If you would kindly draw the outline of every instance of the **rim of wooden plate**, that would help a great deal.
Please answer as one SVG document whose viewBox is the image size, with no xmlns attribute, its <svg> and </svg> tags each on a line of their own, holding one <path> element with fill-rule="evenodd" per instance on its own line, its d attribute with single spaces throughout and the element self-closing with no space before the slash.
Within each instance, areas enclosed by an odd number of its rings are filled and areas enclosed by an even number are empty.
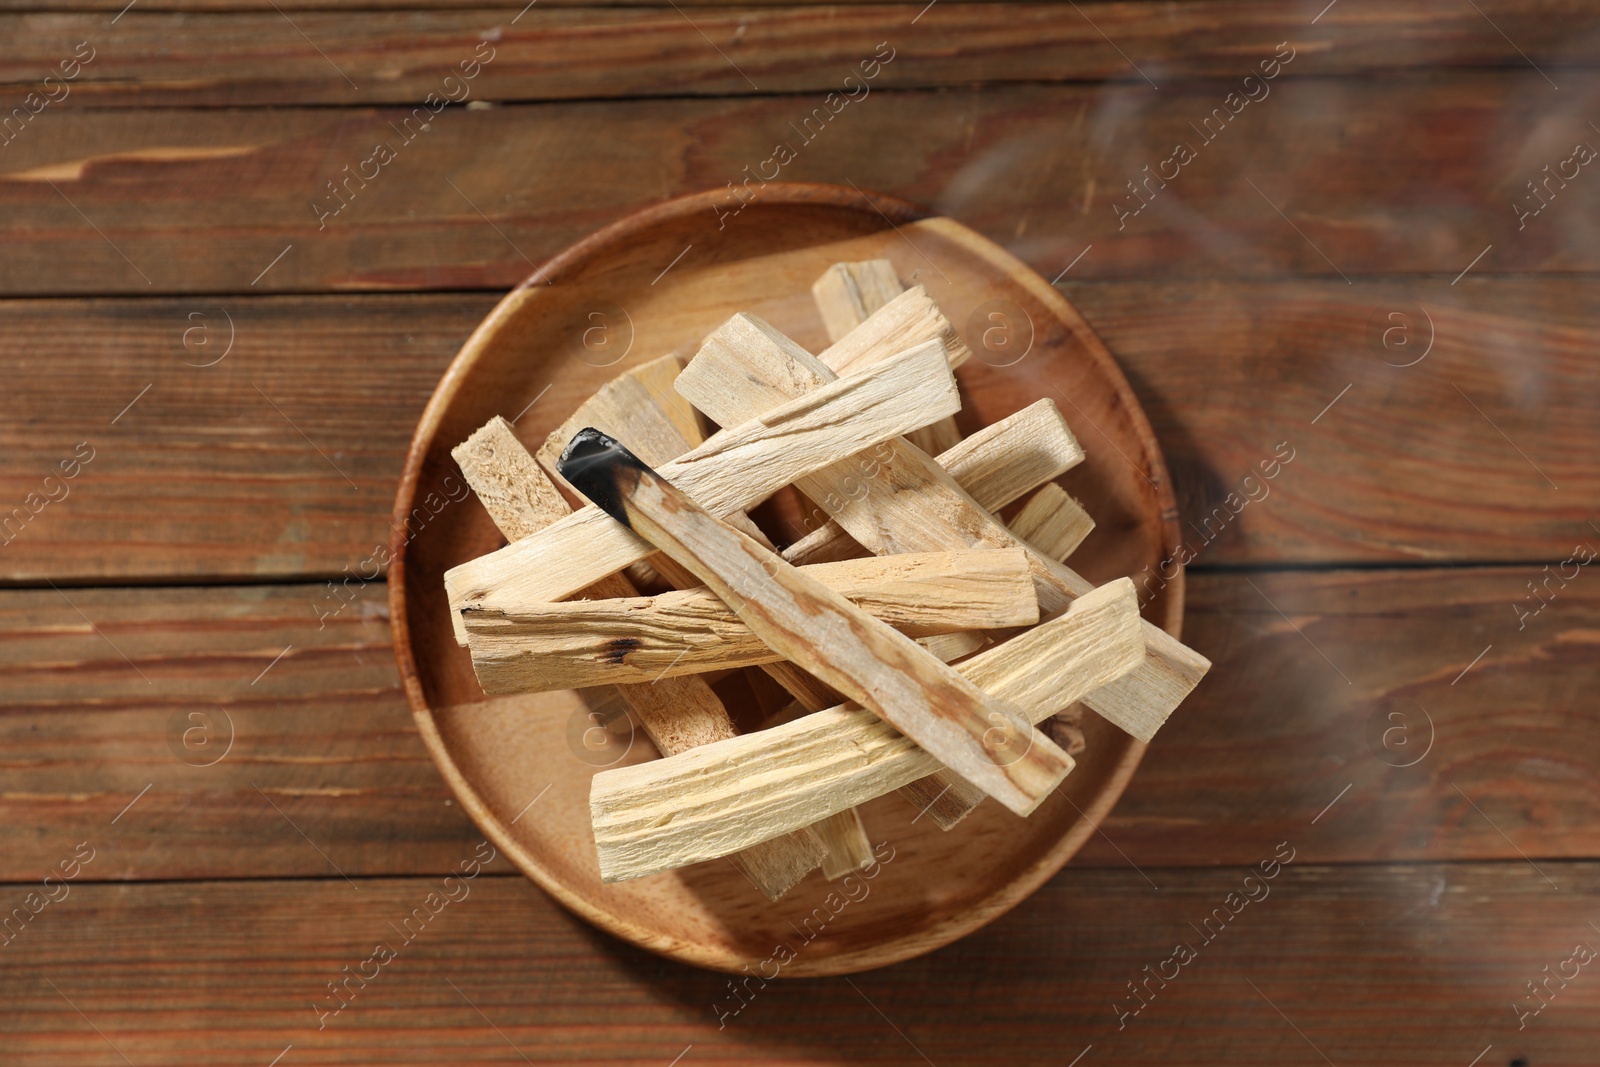
<svg viewBox="0 0 1600 1067">
<path fill-rule="evenodd" d="M 563 906 L 605 932 L 659 955 L 716 971 L 737 974 L 744 958 L 716 947 L 660 934 L 572 893 L 519 844 L 457 766 L 436 725 L 415 662 L 407 613 L 405 519 L 411 514 L 424 461 L 464 379 L 494 333 L 521 307 L 518 295 L 536 285 L 559 281 L 631 236 L 678 217 L 704 211 L 725 199 L 726 190 L 712 190 L 678 197 L 634 212 L 574 243 L 544 262 L 505 296 L 471 334 L 445 372 L 423 412 L 409 448 L 396 494 L 387 577 L 391 627 L 398 668 L 421 737 L 449 787 L 477 826 L 522 873 Z M 1173 558 L 1178 546 L 1177 508 L 1165 462 L 1147 417 L 1119 366 L 1081 314 L 1047 281 L 1011 253 L 970 228 L 893 196 L 823 183 L 774 182 L 763 185 L 761 199 L 767 205 L 787 203 L 840 208 L 878 216 L 890 226 L 940 217 L 951 237 L 1008 272 L 1051 312 L 1070 325 L 1100 374 L 1114 388 L 1145 451 L 1155 489 L 1164 558 Z M 1148 747 L 1129 736 L 1125 750 L 1107 775 L 1106 785 L 1051 849 L 987 900 L 932 928 L 923 928 L 883 943 L 811 961 L 811 966 L 787 969 L 786 976 L 813 977 L 856 973 L 913 958 L 945 946 L 985 926 L 1028 898 L 1078 851 L 1122 794 Z M 1164 617 L 1154 621 L 1174 637 L 1180 637 L 1186 576 L 1182 567 L 1163 589 Z"/>
</svg>

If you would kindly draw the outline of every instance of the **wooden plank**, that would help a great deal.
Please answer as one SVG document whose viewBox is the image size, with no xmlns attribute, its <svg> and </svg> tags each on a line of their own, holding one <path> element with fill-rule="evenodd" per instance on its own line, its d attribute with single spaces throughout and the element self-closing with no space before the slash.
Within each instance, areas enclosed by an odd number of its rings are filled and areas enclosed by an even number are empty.
<svg viewBox="0 0 1600 1067">
<path fill-rule="evenodd" d="M 1441 861 L 1600 856 L 1600 795 L 1591 772 L 1600 754 L 1589 711 L 1600 595 L 1589 566 L 1520 631 L 1513 605 L 1526 604 L 1539 566 L 1190 575 L 1186 637 L 1218 666 L 1152 748 L 1116 809 L 1087 844 L 1073 865 L 1146 868 L 1251 863 L 1260 842 L 1280 840 L 1340 797 L 1317 827 L 1317 859 L 1328 862 Z M 340 600 L 324 585 L 89 590 L 63 587 L 74 604 L 134 661 L 129 664 L 55 591 L 0 589 L 0 881 L 32 881 L 150 785 L 118 828 L 115 877 L 137 879 L 334 876 L 333 868 L 255 791 L 259 784 L 338 866 L 353 876 L 443 873 L 478 840 L 419 743 L 395 672 L 382 588 L 353 582 Z M 893 795 L 864 807 L 874 839 L 906 840 L 898 828 L 918 811 Z M 230 756 L 207 768 L 185 763 L 226 733 L 217 705 L 231 715 L 237 740 Z M 1435 741 L 1428 757 L 1412 768 L 1395 767 L 1426 747 L 1431 716 Z M 1313 648 L 1248 584 L 1252 581 L 1317 645 Z M 212 715 L 212 726 L 185 737 L 191 711 Z M 923 818 L 913 830 L 947 840 Z M 1347 686 L 1317 649 L 1355 680 Z M 294 646 L 252 686 L 251 682 L 290 644 Z"/>
<path fill-rule="evenodd" d="M 1318 854 L 1351 862 L 1368 852 L 1432 859 L 1487 845 L 1506 857 L 1595 854 L 1596 845 L 1581 843 L 1583 821 L 1600 815 L 1600 794 L 1587 770 L 1600 755 L 1584 711 L 1600 635 L 1600 585 L 1586 566 L 1564 587 L 1539 567 L 1190 576 L 1185 634 L 1217 662 L 1212 678 L 1195 691 L 1194 717 L 1153 743 L 1130 789 L 1102 827 L 1121 853 L 1097 837 L 1084 851 L 1098 862 L 1159 863 L 1176 850 L 1221 864 L 1241 832 L 1270 836 L 1290 832 L 1302 811 L 1308 819 L 1338 798 L 1326 819 L 1356 835 Z M 1549 605 L 1524 624 L 1516 609 L 1538 608 L 1530 579 Z M 1590 530 L 1572 540 L 1600 551 L 1600 534 Z M 1210 765 L 1203 784 L 1187 768 Z"/>
<path fill-rule="evenodd" d="M 1072 769 L 1072 760 L 1032 725 L 1022 709 L 1008 699 L 983 690 L 911 640 L 696 505 L 691 497 L 607 436 L 593 430 L 579 435 L 563 455 L 561 469 L 567 480 L 612 516 L 695 574 L 774 651 L 900 731 L 957 774 L 986 790 L 1017 815 L 1030 815 Z"/>
<path fill-rule="evenodd" d="M 1493 560 L 1560 561 L 1594 516 L 1591 501 L 1600 498 L 1600 472 L 1584 458 L 1593 446 L 1574 441 L 1591 432 L 1600 402 L 1600 368 L 1591 351 L 1595 321 L 1568 298 L 1577 291 L 1535 280 L 1467 278 L 1452 286 L 1448 278 L 1303 288 L 1283 282 L 1252 286 L 1247 298 L 1219 283 L 1068 287 L 1070 296 L 1127 367 L 1166 452 L 1182 514 L 1186 553 L 1202 565 L 1256 561 L 1293 542 L 1295 557 L 1306 562 Z M 1279 376 L 1279 353 L 1293 352 L 1300 372 Z M 1099 515 L 1093 495 L 1079 494 L 1092 514 Z"/>
<path fill-rule="evenodd" d="M 141 879 L 360 876 L 410 868 L 448 870 L 475 829 L 454 802 L 416 734 L 395 670 L 383 584 L 355 581 L 345 585 L 284 585 L 224 588 L 11 590 L 0 594 L 0 712 L 0 837 L 0 879 L 29 881 L 56 862 L 60 840 L 118 834 L 102 852 L 96 879 Z"/>
<path fill-rule="evenodd" d="M 569 514 L 572 510 L 553 482 L 540 470 L 532 454 L 518 440 L 510 423 L 496 416 L 450 453 L 501 532 L 510 539 L 531 536 Z M 704 678 L 664 679 L 657 677 L 642 685 L 618 685 L 615 693 L 637 715 L 647 735 L 661 753 L 668 755 L 739 734 L 726 708 Z M 778 900 L 819 864 L 825 853 L 822 841 L 803 827 L 729 856 L 730 861 L 770 900 Z M 592 595 L 632 597 L 637 592 L 624 576 L 614 573 L 586 591 Z"/>
<path fill-rule="evenodd" d="M 723 514 L 750 506 L 795 479 L 800 473 L 958 409 L 959 400 L 940 346 L 934 343 L 886 362 L 881 369 L 839 380 L 827 397 L 817 393 L 763 413 L 661 467 L 661 473 L 709 511 Z M 626 565 L 650 555 L 652 547 L 592 505 L 531 537 L 447 571 L 446 582 L 453 607 L 495 607 L 505 611 L 557 600 Z"/>
<path fill-rule="evenodd" d="M 404 939 L 392 929 L 442 887 L 439 878 L 343 881 L 122 885 L 80 884 L 41 913 L 7 952 L 0 989 L 13 1009 L 0 1021 L 9 1060 L 20 1067 L 122 1062 L 108 1042 L 136 1064 L 268 1063 L 293 1044 L 283 1063 L 667 1063 L 693 1045 L 683 1061 L 726 1064 L 924 1063 L 1064 1063 L 1090 1045 L 1094 1062 L 1209 1067 L 1220 1062 L 1319 1064 L 1393 1065 L 1466 1064 L 1493 1044 L 1483 1063 L 1587 1063 L 1600 1037 L 1600 983 L 1573 980 L 1520 1032 L 1511 1004 L 1530 1001 L 1525 985 L 1595 938 L 1587 924 L 1600 900 L 1600 875 L 1592 864 L 1540 863 L 1564 891 L 1555 893 L 1526 863 L 1334 867 L 1315 865 L 1324 823 L 1255 842 L 1251 866 L 1192 872 L 1149 871 L 1160 892 L 1131 870 L 1065 871 L 1010 914 L 954 946 L 885 971 L 797 984 L 741 979 L 666 962 L 596 934 L 518 878 L 483 876 L 448 887 L 459 897 Z M 348 969 L 376 974 L 337 1015 L 318 1016 Z M 894 861 L 867 888 L 828 925 L 846 924 L 881 897 Z M 1119 1030 L 1115 1005 L 1135 1003 L 1127 983 L 1149 981 L 1154 999 Z M 1198 951 L 1164 987 L 1150 978 L 1181 942 Z M 801 972 L 818 946 L 785 932 L 795 958 L 781 973 Z M 380 940 L 396 952 L 380 969 L 367 963 Z M 1211 917 L 1211 943 L 1188 925 Z M 476 838 L 457 857 L 472 860 Z"/>
<path fill-rule="evenodd" d="M 852 457 L 796 478 L 797 489 L 828 506 L 832 517 L 864 547 L 877 554 L 940 549 L 1022 547 L 1028 552 L 1042 615 L 1049 618 L 1095 586 L 1087 579 L 1026 545 L 977 504 L 941 466 L 899 437 L 873 455 Z M 780 400 L 823 387 L 833 380 L 834 371 L 758 318 L 739 314 L 711 335 L 677 381 L 677 388 L 714 420 L 734 421 Z M 1209 661 L 1148 621 L 1143 626 L 1149 654 L 1139 668 L 1087 696 L 1085 701 L 1105 718 L 1141 741 L 1148 741 L 1209 669 Z M 892 318 L 899 299 L 876 314 L 879 321 Z M 849 338 L 829 348 L 830 355 L 849 345 Z"/>
<path fill-rule="evenodd" d="M 0 303 L 0 360 L 8 369 L 8 388 L 0 393 L 0 488 L 8 515 L 84 440 L 96 451 L 67 494 L 35 515 L 19 533 L 7 527 L 0 571 L 11 582 L 294 577 L 376 578 L 386 562 L 394 488 L 415 423 L 446 364 L 493 301 L 486 296 L 418 296 L 356 300 L 287 298 L 262 301 L 33 301 Z M 457 508 L 468 492 L 458 476 L 437 487 L 438 498 Z M 422 529 L 431 516 L 424 510 L 412 529 Z"/>
<path fill-rule="evenodd" d="M 592 783 L 590 803 L 601 872 L 607 882 L 639 877 L 723 855 L 885 794 L 943 770 L 940 760 L 857 702 L 815 713 L 759 733 L 708 746 L 680 757 L 598 773 Z M 1091 691 L 1127 673 L 1143 659 L 1144 649 L 1131 582 L 1121 580 L 1081 597 L 1066 614 L 962 663 L 952 673 L 1037 724 Z M 1034 754 L 1008 739 L 997 746 L 985 737 L 985 755 L 1013 766 Z M 944 761 L 970 783 L 972 777 Z"/>
<path fill-rule="evenodd" d="M 1222 106 L 1235 82 L 1172 82 L 1157 94 L 1147 84 L 1031 86 L 878 93 L 841 112 L 807 140 L 794 132 L 826 98 L 803 97 L 574 103 L 446 110 L 423 132 L 408 108 L 147 111 L 136 123 L 108 110 L 48 108 L 8 147 L 0 178 L 0 294 L 211 292 L 508 287 L 532 274 L 533 264 L 621 215 L 670 195 L 741 183 L 774 156 L 774 142 L 793 143 L 782 179 L 853 183 L 940 208 L 1006 245 L 1049 279 L 1093 245 L 1073 270 L 1074 278 L 1344 276 L 1381 272 L 1458 274 L 1493 244 L 1475 271 L 1592 271 L 1600 254 L 1575 225 L 1591 193 L 1576 185 L 1520 232 L 1512 200 L 1543 164 L 1566 160 L 1587 126 L 1543 123 L 1553 90 L 1536 71 L 1511 69 L 1336 80 L 1279 77 L 1269 97 L 1241 112 L 1212 144 L 1189 127 Z M 1197 156 L 1131 221 L 1118 216 L 1140 203 L 1126 184 L 1157 168 L 1186 139 Z M 1561 92 L 1578 112 L 1600 106 L 1600 74 L 1564 72 Z M 1540 163 L 1514 173 L 1483 162 L 1502 159 L 1505 128 L 1530 131 L 1517 152 Z M 1137 121 L 1141 135 L 1104 140 L 1098 115 Z M 1469 220 L 1435 211 L 1439 188 L 1472 209 Z M 396 157 L 354 178 L 382 141 Z M 327 183 L 350 181 L 337 199 Z"/>
<path fill-rule="evenodd" d="M 1564 559 L 1600 493 L 1600 472 L 1583 458 L 1600 451 L 1599 313 L 1582 279 L 1473 277 L 1449 287 L 1450 278 L 1346 285 L 1339 282 L 1077 283 L 1067 291 L 1126 368 L 1162 443 L 1196 562 L 1252 564 Z M 7 582 L 260 579 L 374 574 L 386 553 L 394 486 L 412 430 L 447 361 L 494 302 L 487 294 L 210 299 L 0 301 L 0 358 L 8 372 L 0 398 L 0 518 L 10 513 L 84 440 L 97 450 L 62 500 L 49 504 L 0 550 L 0 578 Z M 1100 488 L 1096 463 L 1122 463 L 1090 426 L 1082 441 L 1097 457 L 1061 480 L 1103 525 L 1090 539 L 1112 536 L 1118 520 Z M 1386 367 L 1416 358 L 1369 336 L 1367 319 L 1402 313 L 1411 343 L 1424 345 L 1430 332 L 1417 300 L 1434 321 L 1434 347 L 1420 364 Z M 558 424 L 580 399 L 555 387 L 518 424 L 546 428 Z M 1215 512 L 1252 472 L 1258 497 L 1220 528 Z M 956 372 L 969 405 L 986 402 L 991 377 L 976 364 Z M 1264 482 L 1259 467 L 1282 441 L 1297 451 L 1278 478 Z M 538 380 L 502 411 L 509 419 L 546 384 Z M 1554 492 L 1488 419 L 1563 489 Z M 236 348 L 213 367 L 195 367 L 226 351 L 231 314 Z M 1040 388 L 1070 419 L 1078 416 L 1059 394 Z M 1280 374 L 1283 352 L 1294 352 L 1298 374 Z M 980 495 L 993 474 L 961 484 Z M 150 389 L 113 426 L 113 419 L 149 385 Z M 1508 352 L 1523 371 L 1507 378 Z M 463 496 L 455 481 L 439 497 Z"/>
<path fill-rule="evenodd" d="M 93 41 L 93 58 L 67 86 L 71 96 L 96 106 L 230 106 L 304 104 L 411 103 L 467 85 L 471 99 L 501 101 L 680 95 L 856 91 L 861 62 L 892 55 L 866 84 L 871 90 L 985 83 L 1117 80 L 1143 82 L 1140 69 L 1163 84 L 1175 78 L 1241 78 L 1286 39 L 1303 49 L 1286 73 L 1297 76 L 1456 66 L 1527 66 L 1523 54 L 1546 69 L 1595 63 L 1593 10 L 1570 0 L 1483 4 L 1484 15 L 1410 0 L 1376 11 L 1358 4 L 1329 12 L 1312 28 L 1301 6 L 1289 2 L 1087 3 L 1071 17 L 1041 3 L 944 4 L 907 31 L 919 5 L 846 3 L 833 8 L 762 0 L 707 8 L 689 22 L 663 3 L 631 9 L 549 0 L 522 12 L 476 10 L 480 2 L 402 0 L 388 8 L 417 9 L 376 21 L 336 0 L 319 0 L 296 9 L 292 24 L 261 0 L 147 0 L 119 19 L 112 30 L 89 9 L 119 10 L 98 0 L 68 6 L 53 0 L 5 0 L 0 18 L 0 69 L 18 99 L 83 41 Z M 477 53 L 479 73 L 464 83 L 458 73 Z M 49 20 L 19 12 L 68 8 Z M 179 14 L 233 8 L 232 14 Z M 458 82 L 440 85 L 454 71 Z"/>
<path fill-rule="evenodd" d="M 780 660 L 721 599 L 703 586 L 645 597 L 574 600 L 511 613 L 479 611 L 465 613 L 466 628 L 476 676 L 489 693 L 533 691 L 660 680 Z M 846 561 L 803 568 L 806 575 L 900 632 L 916 637 L 1037 624 L 1038 607 L 1024 553 L 1017 550 L 911 554 Z"/>
</svg>

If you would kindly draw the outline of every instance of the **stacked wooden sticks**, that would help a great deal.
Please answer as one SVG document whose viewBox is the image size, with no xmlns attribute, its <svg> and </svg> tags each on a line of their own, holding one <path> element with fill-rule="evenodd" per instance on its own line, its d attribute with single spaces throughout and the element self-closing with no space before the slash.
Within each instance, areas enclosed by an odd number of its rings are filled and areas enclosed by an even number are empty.
<svg viewBox="0 0 1600 1067">
<path fill-rule="evenodd" d="M 818 866 L 832 879 L 871 862 L 871 851 L 855 805 L 897 789 L 947 831 L 988 795 L 1024 817 L 1072 770 L 1079 700 L 1140 740 L 1149 740 L 1210 664 L 1140 616 L 1130 580 L 1094 587 L 1062 563 L 1094 526 L 1082 507 L 1052 481 L 1084 456 L 1053 402 L 1044 399 L 962 440 L 949 417 L 960 407 L 952 371 L 970 352 L 923 288 L 902 289 L 888 261 L 835 264 L 812 289 L 834 344 L 816 357 L 753 315 L 737 315 L 711 334 L 687 366 L 670 356 L 623 373 L 584 404 L 532 457 L 501 418 L 490 421 L 452 454 L 510 544 L 446 573 L 455 626 L 486 693 L 614 685 L 665 758 L 595 774 L 589 799 L 602 879 L 615 882 L 726 856 L 773 900 Z M 707 679 L 749 667 L 765 673 L 793 698 L 758 730 L 742 734 Z M 745 511 L 789 484 L 817 506 L 822 525 L 780 552 Z M 993 513 L 1033 492 L 1008 528 Z M 574 512 L 557 484 L 593 503 Z M 726 428 L 706 439 L 700 414 Z M 667 589 L 640 596 L 639 583 Z"/>
</svg>

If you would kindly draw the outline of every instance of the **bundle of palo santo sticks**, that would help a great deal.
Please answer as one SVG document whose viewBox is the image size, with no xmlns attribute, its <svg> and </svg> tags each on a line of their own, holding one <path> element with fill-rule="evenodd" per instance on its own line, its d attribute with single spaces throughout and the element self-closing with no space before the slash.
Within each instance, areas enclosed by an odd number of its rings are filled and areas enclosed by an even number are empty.
<svg viewBox="0 0 1600 1067">
<path fill-rule="evenodd" d="M 835 264 L 812 288 L 833 344 L 815 356 L 755 316 L 738 314 L 708 336 L 690 362 L 669 356 L 627 371 L 598 391 L 532 456 L 503 419 L 492 420 L 452 453 L 509 544 L 447 572 L 445 581 L 457 634 L 488 694 L 613 685 L 664 758 L 596 773 L 590 810 L 602 879 L 617 882 L 726 856 L 773 900 L 818 866 L 833 879 L 871 862 L 871 850 L 855 806 L 896 789 L 946 830 L 988 796 L 1026 817 L 1056 788 L 1083 747 L 1077 701 L 1146 742 L 1210 666 L 1205 659 L 1141 618 L 1128 578 L 1096 588 L 1063 564 L 1094 523 L 1054 480 L 1084 455 L 1052 401 L 1042 399 L 962 440 L 950 418 L 961 405 L 951 371 L 970 351 L 922 287 L 903 290 L 888 260 Z M 758 729 L 741 734 L 709 680 L 756 668 L 793 697 Z M 826 521 L 780 552 L 746 511 L 791 484 Z M 1008 527 L 993 514 L 1029 493 L 1033 494 Z M 558 485 L 591 504 L 574 510 Z M 706 438 L 701 415 L 723 428 Z"/>
</svg>

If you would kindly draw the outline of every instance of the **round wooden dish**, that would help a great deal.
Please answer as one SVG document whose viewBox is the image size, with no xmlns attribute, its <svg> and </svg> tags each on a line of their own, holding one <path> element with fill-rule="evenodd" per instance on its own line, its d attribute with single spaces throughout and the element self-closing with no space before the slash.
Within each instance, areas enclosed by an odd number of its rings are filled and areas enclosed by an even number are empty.
<svg viewBox="0 0 1600 1067">
<path fill-rule="evenodd" d="M 725 216 L 724 192 L 676 199 L 631 216 L 568 248 L 502 301 L 466 342 L 426 407 L 407 459 L 396 503 L 389 590 L 398 663 L 423 737 L 457 797 L 489 838 L 544 890 L 593 924 L 642 947 L 696 965 L 733 972 L 772 959 L 781 944 L 794 956 L 780 973 L 797 977 L 849 973 L 904 960 L 965 936 L 1019 903 L 1062 866 L 1107 815 L 1140 760 L 1144 747 L 1091 714 L 1084 715 L 1088 747 L 1062 788 L 1026 820 L 987 802 L 953 832 L 942 832 L 894 793 L 861 808 L 870 837 L 893 855 L 848 895 L 816 872 L 774 905 L 724 861 L 610 886 L 599 882 L 586 805 L 595 760 L 581 759 L 568 737 L 587 724 L 585 699 L 572 692 L 485 699 L 452 635 L 441 579 L 446 569 L 504 543 L 480 505 L 467 495 L 448 451 L 494 414 L 517 418 L 518 433 L 533 449 L 598 387 L 628 366 L 673 351 L 692 354 L 701 337 L 739 310 L 757 313 L 815 352 L 827 343 L 809 286 L 832 262 L 887 257 L 907 284 L 925 284 L 977 355 L 957 372 L 965 403 L 957 422 L 966 434 L 1045 396 L 1056 401 L 1089 454 L 1062 482 L 1096 518 L 1097 528 L 1069 562 L 1096 583 L 1155 568 L 1177 548 L 1176 508 L 1153 432 L 1124 378 L 1095 334 L 1053 287 L 1006 251 L 965 227 L 894 200 L 832 186 L 771 184 L 736 216 Z M 1176 636 L 1182 611 L 1182 575 L 1146 605 L 1146 616 Z M 617 749 L 630 761 L 654 755 L 643 736 Z"/>
</svg>

